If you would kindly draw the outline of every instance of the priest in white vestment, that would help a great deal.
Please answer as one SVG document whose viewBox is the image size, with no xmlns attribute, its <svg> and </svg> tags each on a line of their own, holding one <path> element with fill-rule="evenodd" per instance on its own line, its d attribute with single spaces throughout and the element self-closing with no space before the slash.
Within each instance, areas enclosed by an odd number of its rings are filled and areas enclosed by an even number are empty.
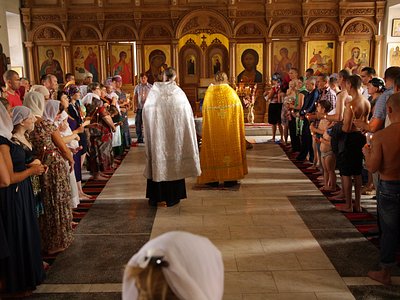
<svg viewBox="0 0 400 300">
<path fill-rule="evenodd" d="M 156 206 L 160 202 L 165 202 L 167 206 L 172 206 L 180 202 L 180 199 L 186 198 L 185 178 L 190 177 L 195 177 L 200 175 L 199 153 L 192 109 L 188 100 L 181 88 L 175 84 L 176 72 L 173 68 L 167 68 L 163 75 L 164 82 L 156 82 L 150 91 L 142 111 L 144 131 L 146 162 L 146 167 L 143 175 L 147 178 L 147 184 L 146 197 L 149 198 L 149 205 Z"/>
</svg>

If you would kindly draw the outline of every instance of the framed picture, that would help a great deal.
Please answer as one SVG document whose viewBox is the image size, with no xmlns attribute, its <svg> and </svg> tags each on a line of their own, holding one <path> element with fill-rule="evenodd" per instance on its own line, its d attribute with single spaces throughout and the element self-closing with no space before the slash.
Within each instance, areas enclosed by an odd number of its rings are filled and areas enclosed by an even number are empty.
<svg viewBox="0 0 400 300">
<path fill-rule="evenodd" d="M 72 62 L 74 73 L 77 79 L 85 77 L 85 74 L 89 72 L 93 75 L 93 82 L 99 82 L 100 76 L 99 71 L 100 73 L 99 64 L 99 49 L 98 45 L 72 45 Z"/>
<path fill-rule="evenodd" d="M 123 84 L 134 84 L 133 71 L 133 45 L 130 43 L 109 43 L 109 61 L 110 63 L 109 68 L 109 72 L 110 76 L 121 75 Z"/>
<path fill-rule="evenodd" d="M 344 63 L 343 68 L 347 69 L 352 75 L 356 74 L 360 74 L 362 69 L 363 68 L 370 65 L 370 40 L 356 40 L 354 41 L 347 41 L 344 43 L 343 54 L 343 61 Z"/>
<path fill-rule="evenodd" d="M 57 77 L 58 83 L 64 83 L 64 75 L 62 67 L 63 65 L 62 51 L 61 46 L 38 46 L 38 60 L 40 68 L 39 73 L 40 77 L 44 75 L 51 74 L 55 75 Z"/>
<path fill-rule="evenodd" d="M 145 71 L 147 74 L 149 83 L 152 83 L 156 81 L 162 81 L 161 75 L 164 70 L 171 65 L 171 49 L 170 45 L 144 45 L 144 60 L 145 58 L 144 65 Z"/>
<path fill-rule="evenodd" d="M 335 64 L 335 59 L 336 41 L 309 41 L 307 48 L 307 68 L 311 68 L 314 69 L 314 75 L 316 76 L 323 73 L 328 74 L 332 74 L 333 69 Z"/>
<path fill-rule="evenodd" d="M 237 44 L 236 53 L 237 53 L 236 60 L 237 82 L 250 83 L 256 83 L 263 82 L 263 43 L 254 43 L 252 44 Z"/>
<path fill-rule="evenodd" d="M 387 62 L 387 68 L 394 66 L 400 66 L 400 43 L 388 43 Z"/>
<path fill-rule="evenodd" d="M 11 66 L 11 68 L 9 69 L 13 70 L 18 73 L 19 77 L 24 77 L 23 68 L 22 66 Z"/>
<path fill-rule="evenodd" d="M 395 18 L 393 19 L 392 28 L 392 36 L 395 37 L 400 37 L 400 18 Z"/>
<path fill-rule="evenodd" d="M 281 74 L 282 78 L 292 67 L 299 69 L 299 45 L 297 41 L 289 41 L 285 42 L 277 41 L 273 42 L 272 53 L 272 58 L 273 56 L 272 63 L 273 61 L 272 68 L 272 72 Z"/>
</svg>

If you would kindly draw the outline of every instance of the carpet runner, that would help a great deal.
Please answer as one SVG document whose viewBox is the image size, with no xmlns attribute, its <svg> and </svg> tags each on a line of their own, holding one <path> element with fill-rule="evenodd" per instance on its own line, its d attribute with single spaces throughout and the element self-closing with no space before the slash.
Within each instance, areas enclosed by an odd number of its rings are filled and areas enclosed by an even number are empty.
<svg viewBox="0 0 400 300">
<path fill-rule="evenodd" d="M 80 200 L 78 207 L 73 209 L 73 222 L 72 227 L 75 229 L 79 224 L 82 219 L 86 215 L 98 196 L 106 185 L 109 179 L 104 181 L 89 179 L 86 181 L 82 180 L 82 188 L 85 193 L 91 196 L 93 199 L 84 200 Z M 59 253 L 50 255 L 46 253 L 47 254 L 43 254 L 43 260 L 51 266 Z M 112 173 L 111 171 L 103 172 L 107 175 L 112 175 L 118 168 L 127 154 L 129 152 L 125 151 L 122 156 L 120 160 L 116 160 L 115 163 L 116 168 Z"/>
</svg>

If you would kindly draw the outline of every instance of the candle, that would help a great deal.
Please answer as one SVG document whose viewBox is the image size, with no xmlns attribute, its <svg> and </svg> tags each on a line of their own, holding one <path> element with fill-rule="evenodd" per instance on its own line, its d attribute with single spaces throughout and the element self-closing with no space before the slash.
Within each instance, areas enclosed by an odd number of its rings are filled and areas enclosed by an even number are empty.
<svg viewBox="0 0 400 300">
<path fill-rule="evenodd" d="M 44 158 L 46 151 L 47 147 L 45 145 L 43 148 L 42 158 L 41 156 L 41 162 L 43 163 Z"/>
<path fill-rule="evenodd" d="M 99 123 L 99 113 L 97 113 L 97 123 Z"/>
</svg>

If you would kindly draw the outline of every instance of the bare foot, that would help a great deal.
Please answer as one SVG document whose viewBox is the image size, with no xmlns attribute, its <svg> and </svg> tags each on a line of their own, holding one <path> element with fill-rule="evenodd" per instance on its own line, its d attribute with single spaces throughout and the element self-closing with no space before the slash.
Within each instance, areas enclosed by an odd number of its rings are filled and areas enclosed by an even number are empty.
<svg viewBox="0 0 400 300">
<path fill-rule="evenodd" d="M 374 280 L 380 282 L 385 285 L 391 285 L 391 279 L 390 274 L 387 270 L 383 269 L 379 271 L 369 271 L 367 276 Z"/>
<path fill-rule="evenodd" d="M 93 197 L 84 193 L 80 193 L 82 194 L 79 194 L 79 198 L 82 200 L 89 200 L 93 199 Z"/>
<path fill-rule="evenodd" d="M 108 181 L 109 179 L 110 178 L 106 178 L 100 175 L 97 175 L 92 178 L 95 180 L 104 181 Z"/>
<path fill-rule="evenodd" d="M 353 207 L 349 207 L 345 205 L 338 205 L 337 207 L 336 205 L 336 210 L 343 212 L 353 212 Z"/>
</svg>

